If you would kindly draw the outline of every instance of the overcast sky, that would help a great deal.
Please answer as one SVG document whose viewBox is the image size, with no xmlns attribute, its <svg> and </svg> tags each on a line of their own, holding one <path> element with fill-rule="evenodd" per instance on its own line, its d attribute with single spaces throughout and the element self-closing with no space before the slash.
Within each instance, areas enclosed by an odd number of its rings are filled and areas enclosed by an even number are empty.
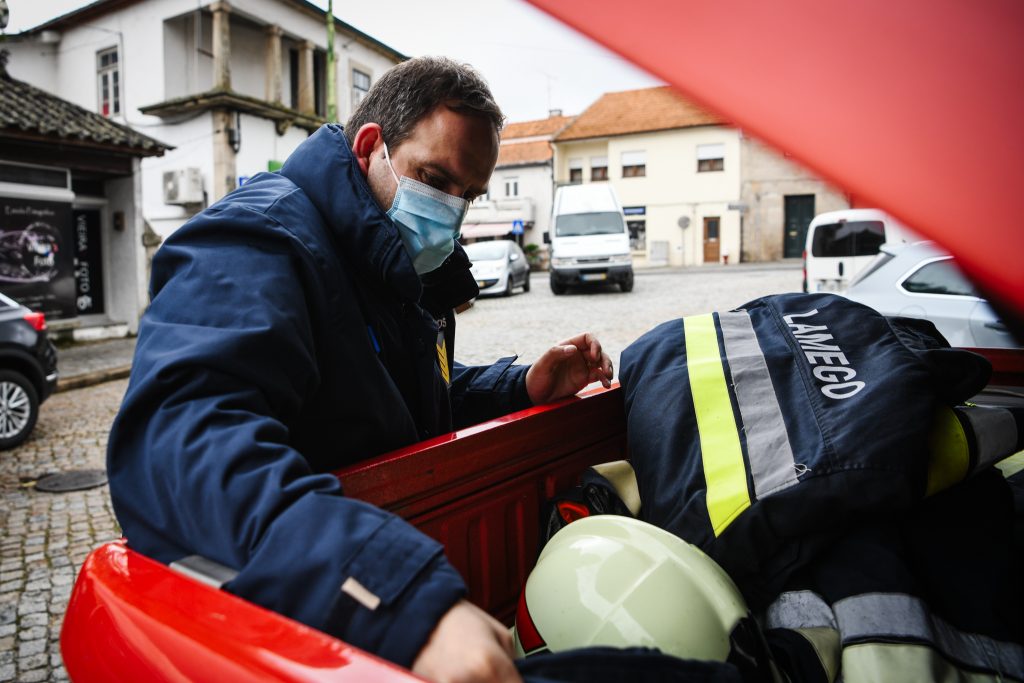
<svg viewBox="0 0 1024 683">
<path fill-rule="evenodd" d="M 388 2 L 334 0 L 334 10 L 337 17 L 406 55 L 446 55 L 472 64 L 483 73 L 511 122 L 547 117 L 550 108 L 561 108 L 565 114 L 578 114 L 604 93 L 659 85 L 659 81 L 521 0 L 403 0 Z M 7 0 L 11 14 L 7 32 L 18 32 L 76 8 L 89 4 L 88 0 Z M 243 7 L 247 0 L 230 0 L 235 6 Z M 326 9 L 326 0 L 312 0 L 316 4 Z"/>
</svg>

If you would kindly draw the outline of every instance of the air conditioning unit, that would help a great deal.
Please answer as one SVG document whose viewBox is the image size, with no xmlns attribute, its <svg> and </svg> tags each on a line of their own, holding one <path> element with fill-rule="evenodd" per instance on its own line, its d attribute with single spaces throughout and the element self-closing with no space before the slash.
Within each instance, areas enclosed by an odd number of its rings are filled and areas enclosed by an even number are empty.
<svg viewBox="0 0 1024 683">
<path fill-rule="evenodd" d="M 164 200 L 165 204 L 185 205 L 202 203 L 204 199 L 203 179 L 200 168 L 189 167 L 165 172 L 163 176 Z"/>
</svg>

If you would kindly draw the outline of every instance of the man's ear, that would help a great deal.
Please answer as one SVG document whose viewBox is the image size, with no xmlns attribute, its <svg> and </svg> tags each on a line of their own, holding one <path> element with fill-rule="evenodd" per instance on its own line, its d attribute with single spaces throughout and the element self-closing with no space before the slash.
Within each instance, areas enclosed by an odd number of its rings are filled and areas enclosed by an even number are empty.
<svg viewBox="0 0 1024 683">
<path fill-rule="evenodd" d="M 365 123 L 355 134 L 352 145 L 352 151 L 365 178 L 368 174 L 369 160 L 371 155 L 383 141 L 381 125 L 375 123 Z"/>
</svg>

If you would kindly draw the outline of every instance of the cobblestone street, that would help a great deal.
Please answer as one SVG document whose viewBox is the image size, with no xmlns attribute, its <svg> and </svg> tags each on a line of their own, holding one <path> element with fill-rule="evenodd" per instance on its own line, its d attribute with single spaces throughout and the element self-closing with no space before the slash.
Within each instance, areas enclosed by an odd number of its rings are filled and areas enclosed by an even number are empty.
<svg viewBox="0 0 1024 683">
<path fill-rule="evenodd" d="M 581 332 L 591 331 L 599 338 L 618 369 L 620 352 L 639 336 L 661 322 L 688 315 L 731 309 L 766 294 L 799 291 L 801 284 L 799 264 L 745 264 L 740 266 L 676 269 L 648 272 L 638 271 L 633 292 L 623 293 L 615 286 L 607 285 L 599 289 L 574 289 L 561 296 L 552 295 L 546 273 L 532 273 L 530 293 L 522 294 L 518 289 L 511 298 L 482 298 L 470 309 L 457 317 L 456 360 L 466 364 L 485 364 L 505 356 L 518 354 L 522 363 L 530 363 L 552 345 Z"/>
<path fill-rule="evenodd" d="M 55 394 L 43 406 L 33 435 L 22 447 L 0 453 L 0 528 L 3 534 L 0 546 L 0 681 L 67 680 L 59 654 L 59 636 L 63 613 L 78 569 L 91 548 L 119 536 L 106 486 L 80 492 L 46 493 L 34 489 L 34 482 L 50 473 L 104 468 L 107 433 L 128 382 L 124 379 Z M 532 275 L 532 292 L 503 299 L 482 299 L 458 318 L 457 358 L 464 363 L 485 363 L 509 354 L 519 354 L 522 363 L 530 362 L 551 345 L 581 331 L 590 330 L 600 338 L 618 368 L 619 353 L 636 337 L 660 322 L 685 315 L 732 308 L 764 294 L 798 290 L 800 282 L 799 266 L 767 264 L 721 268 L 668 270 L 637 275 L 634 292 L 625 295 L 612 287 L 599 291 L 573 291 L 557 298 L 551 293 L 544 272 Z M 115 345 L 118 354 L 128 354 L 125 343 Z"/>
<path fill-rule="evenodd" d="M 128 383 L 125 379 L 84 389 L 54 394 L 41 408 L 39 420 L 31 438 L 19 448 L 0 453 L 0 490 L 2 494 L 0 525 L 4 535 L 0 549 L 0 681 L 26 681 L 67 680 L 60 658 L 58 641 L 62 619 L 77 570 L 93 546 L 119 537 L 106 485 L 86 491 L 53 494 L 35 490 L 32 483 L 49 473 L 103 468 L 108 429 Z"/>
</svg>

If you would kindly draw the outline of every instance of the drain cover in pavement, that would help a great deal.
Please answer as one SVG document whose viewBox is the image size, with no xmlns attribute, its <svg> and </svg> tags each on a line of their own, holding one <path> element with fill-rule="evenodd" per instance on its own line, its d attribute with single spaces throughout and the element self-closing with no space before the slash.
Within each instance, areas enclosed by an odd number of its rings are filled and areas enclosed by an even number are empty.
<svg viewBox="0 0 1024 683">
<path fill-rule="evenodd" d="M 75 470 L 74 471 L 62 472 L 48 475 L 37 481 L 35 486 L 37 490 L 48 492 L 65 492 L 89 489 L 101 486 L 107 483 L 107 477 L 104 470 Z"/>
</svg>

